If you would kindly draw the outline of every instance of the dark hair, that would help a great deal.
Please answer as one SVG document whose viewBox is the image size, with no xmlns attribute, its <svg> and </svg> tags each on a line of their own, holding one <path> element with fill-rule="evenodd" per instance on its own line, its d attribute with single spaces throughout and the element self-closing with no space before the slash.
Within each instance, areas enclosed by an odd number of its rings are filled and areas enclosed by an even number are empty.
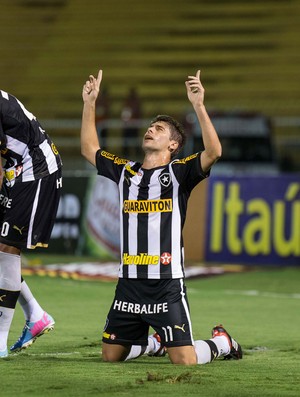
<svg viewBox="0 0 300 397">
<path fill-rule="evenodd" d="M 172 117 L 167 115 L 157 115 L 151 122 L 151 124 L 161 121 L 166 122 L 170 127 L 171 134 L 170 137 L 171 140 L 175 140 L 178 144 L 178 148 L 174 151 L 171 153 L 171 157 L 173 157 L 178 154 L 181 149 L 184 145 L 186 140 L 186 136 L 183 128 L 181 124 L 176 120 Z"/>
</svg>

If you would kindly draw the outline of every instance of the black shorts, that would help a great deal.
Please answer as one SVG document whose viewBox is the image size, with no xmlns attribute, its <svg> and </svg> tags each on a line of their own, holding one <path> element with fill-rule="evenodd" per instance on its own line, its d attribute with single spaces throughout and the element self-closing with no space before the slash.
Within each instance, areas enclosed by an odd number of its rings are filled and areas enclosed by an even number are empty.
<svg viewBox="0 0 300 397">
<path fill-rule="evenodd" d="M 162 344 L 167 347 L 193 345 L 193 341 L 189 308 L 186 292 L 186 288 L 182 279 L 158 280 L 119 279 L 116 289 L 114 300 L 109 312 L 103 334 L 102 341 L 106 343 L 126 345 L 147 345 L 147 340 L 150 326 L 158 333 L 161 338 Z"/>
<path fill-rule="evenodd" d="M 4 186 L 0 193 L 0 242 L 21 249 L 33 249 L 37 247 L 47 247 L 50 239 L 56 216 L 59 202 L 62 184 L 61 173 L 61 169 L 52 174 L 43 178 L 34 181 L 26 182 L 19 182 L 8 188 Z"/>
</svg>

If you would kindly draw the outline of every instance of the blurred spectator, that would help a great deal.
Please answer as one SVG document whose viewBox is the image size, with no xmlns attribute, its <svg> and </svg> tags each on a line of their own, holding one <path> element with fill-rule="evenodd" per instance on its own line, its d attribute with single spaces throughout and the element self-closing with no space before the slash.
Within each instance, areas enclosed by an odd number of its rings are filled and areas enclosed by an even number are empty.
<svg viewBox="0 0 300 397">
<path fill-rule="evenodd" d="M 181 156 L 185 157 L 189 155 L 189 154 L 197 152 L 203 150 L 202 140 L 201 135 L 201 130 L 195 114 L 191 109 L 187 109 L 182 118 L 181 123 L 184 129 L 187 138 L 185 146 Z"/>
<path fill-rule="evenodd" d="M 108 130 L 106 123 L 110 116 L 110 99 L 109 95 L 108 90 L 107 88 L 104 88 L 101 93 L 101 94 L 98 98 L 96 104 L 96 126 L 98 134 L 99 137 L 103 146 L 106 147 L 107 144 Z"/>
<path fill-rule="evenodd" d="M 123 135 L 123 152 L 126 158 L 128 157 L 131 147 L 134 154 L 138 156 L 139 150 L 139 146 L 138 142 L 139 130 L 138 121 L 141 117 L 142 112 L 140 99 L 136 90 L 134 87 L 131 87 L 128 95 L 125 100 L 121 114 L 121 118 L 123 122 L 122 137 Z"/>
</svg>

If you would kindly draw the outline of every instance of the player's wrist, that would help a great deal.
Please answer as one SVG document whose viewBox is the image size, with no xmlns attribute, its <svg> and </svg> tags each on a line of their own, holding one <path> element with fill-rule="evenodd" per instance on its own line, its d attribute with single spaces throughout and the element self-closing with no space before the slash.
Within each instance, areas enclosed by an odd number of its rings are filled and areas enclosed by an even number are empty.
<svg viewBox="0 0 300 397">
<path fill-rule="evenodd" d="M 198 103 L 194 103 L 193 106 L 196 112 L 197 111 L 202 112 L 206 112 L 206 110 L 205 106 L 203 102 L 196 102 Z"/>
</svg>

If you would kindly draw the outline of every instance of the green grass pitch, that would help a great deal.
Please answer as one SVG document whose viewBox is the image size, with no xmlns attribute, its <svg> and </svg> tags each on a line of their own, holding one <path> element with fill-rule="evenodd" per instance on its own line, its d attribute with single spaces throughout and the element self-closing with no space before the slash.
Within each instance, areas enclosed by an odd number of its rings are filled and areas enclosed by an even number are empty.
<svg viewBox="0 0 300 397">
<path fill-rule="evenodd" d="M 195 339 L 206 339 L 210 337 L 211 328 L 220 321 L 242 345 L 245 357 L 239 361 L 218 360 L 208 365 L 188 367 L 170 364 L 167 357 L 159 358 L 144 357 L 124 363 L 109 364 L 101 362 L 101 333 L 114 292 L 115 282 L 83 281 L 69 279 L 33 276 L 27 277 L 27 282 L 44 308 L 54 316 L 56 323 L 55 331 L 41 337 L 28 349 L 0 361 L 0 396 L 73 396 L 181 396 L 223 397 L 242 396 L 261 396 L 268 397 L 299 396 L 300 373 L 299 366 L 300 340 L 300 269 L 268 269 L 187 281 L 194 335 Z M 9 344 L 13 343 L 19 336 L 24 324 L 23 312 L 17 307 L 10 333 Z"/>
</svg>

